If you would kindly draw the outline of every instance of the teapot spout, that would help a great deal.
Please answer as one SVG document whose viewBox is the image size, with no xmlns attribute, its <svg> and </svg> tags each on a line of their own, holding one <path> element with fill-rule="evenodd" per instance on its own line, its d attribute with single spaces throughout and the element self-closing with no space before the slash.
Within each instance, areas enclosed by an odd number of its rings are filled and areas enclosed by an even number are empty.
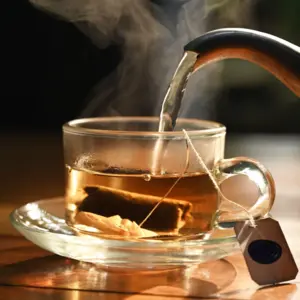
<svg viewBox="0 0 300 300">
<path fill-rule="evenodd" d="M 300 47 L 295 45 L 275 36 L 254 30 L 239 28 L 225 28 L 211 31 L 195 39 L 187 44 L 183 49 L 187 52 L 192 52 L 197 54 L 197 59 L 194 65 L 193 73 L 201 67 L 209 63 L 225 59 L 235 58 L 249 61 L 262 67 L 274 75 L 300 98 Z"/>
</svg>

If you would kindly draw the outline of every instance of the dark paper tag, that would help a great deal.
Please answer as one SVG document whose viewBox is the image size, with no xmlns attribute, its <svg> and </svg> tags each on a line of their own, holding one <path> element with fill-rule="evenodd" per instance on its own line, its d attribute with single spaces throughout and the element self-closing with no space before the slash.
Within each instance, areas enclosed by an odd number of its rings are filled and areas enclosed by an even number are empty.
<svg viewBox="0 0 300 300">
<path fill-rule="evenodd" d="M 260 285 L 274 284 L 294 279 L 298 273 L 298 269 L 281 228 L 279 222 L 271 218 L 267 218 L 256 221 L 256 227 L 253 227 L 249 221 L 243 221 L 237 222 L 234 228 L 236 235 L 242 249 L 245 260 L 250 274 L 253 281 Z"/>
</svg>

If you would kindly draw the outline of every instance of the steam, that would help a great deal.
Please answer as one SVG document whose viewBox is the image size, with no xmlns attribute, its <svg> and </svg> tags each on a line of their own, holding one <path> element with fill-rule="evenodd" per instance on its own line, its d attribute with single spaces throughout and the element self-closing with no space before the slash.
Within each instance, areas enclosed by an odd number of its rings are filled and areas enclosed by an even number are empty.
<svg viewBox="0 0 300 300">
<path fill-rule="evenodd" d="M 183 46 L 189 41 L 211 29 L 229 25 L 243 26 L 242 21 L 248 20 L 241 12 L 248 11 L 251 1 L 231 0 L 30 0 L 34 5 L 63 19 L 73 23 L 83 32 L 100 48 L 105 48 L 111 45 L 118 45 L 122 51 L 122 60 L 116 69 L 110 75 L 96 85 L 86 99 L 87 105 L 83 111 L 81 117 L 120 115 L 158 115 L 162 101 L 170 80 L 183 53 Z M 213 96 L 220 78 L 220 64 L 208 66 L 202 71 L 192 77 L 188 85 L 181 116 L 209 117 L 212 103 L 210 100 Z"/>
</svg>

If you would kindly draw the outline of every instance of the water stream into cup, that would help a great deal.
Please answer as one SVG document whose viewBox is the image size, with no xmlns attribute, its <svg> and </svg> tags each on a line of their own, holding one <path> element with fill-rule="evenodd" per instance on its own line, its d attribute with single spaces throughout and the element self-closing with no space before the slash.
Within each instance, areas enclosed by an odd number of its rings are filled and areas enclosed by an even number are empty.
<svg viewBox="0 0 300 300">
<path fill-rule="evenodd" d="M 195 63 L 196 63 L 198 54 L 191 52 L 185 52 L 175 72 L 163 101 L 160 113 L 159 124 L 158 132 L 173 131 L 175 127 L 178 114 L 180 109 L 186 86 L 189 77 L 193 72 Z M 162 165 L 162 161 L 166 147 L 167 147 L 167 141 L 159 138 L 156 143 L 153 154 L 152 169 L 152 174 L 163 174 Z"/>
</svg>

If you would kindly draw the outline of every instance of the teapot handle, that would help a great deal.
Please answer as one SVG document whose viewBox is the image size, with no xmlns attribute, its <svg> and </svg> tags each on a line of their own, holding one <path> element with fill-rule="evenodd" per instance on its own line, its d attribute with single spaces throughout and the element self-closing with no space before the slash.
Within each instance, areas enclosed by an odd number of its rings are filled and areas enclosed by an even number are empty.
<svg viewBox="0 0 300 300">
<path fill-rule="evenodd" d="M 196 63 L 193 71 L 196 71 L 204 65 L 212 62 L 229 58 L 236 58 L 246 60 L 254 63 L 266 69 L 275 76 L 300 98 L 300 47 L 295 45 L 275 36 L 258 31 L 241 28 L 225 28 L 211 31 L 189 42 L 183 49 L 187 52 L 194 52 L 198 54 Z"/>
</svg>

